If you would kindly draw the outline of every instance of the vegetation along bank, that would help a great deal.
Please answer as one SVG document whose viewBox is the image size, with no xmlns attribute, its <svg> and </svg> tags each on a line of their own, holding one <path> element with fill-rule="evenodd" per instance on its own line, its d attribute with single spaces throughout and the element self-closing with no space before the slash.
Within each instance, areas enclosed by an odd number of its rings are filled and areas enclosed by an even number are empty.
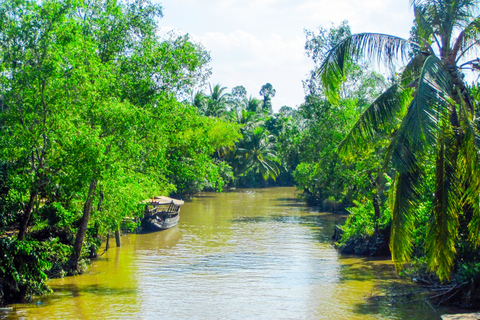
<svg viewBox="0 0 480 320">
<path fill-rule="evenodd" d="M 479 88 L 476 82 L 468 84 L 469 74 L 480 70 L 477 54 L 480 29 L 478 1 L 413 1 L 415 16 L 410 39 L 375 33 L 352 34 L 348 23 L 306 32 L 305 51 L 316 65 L 304 82 L 305 100 L 297 110 L 285 105 L 275 114 L 271 105 L 277 91 L 270 82 L 259 88 L 258 97 L 251 96 L 241 84 L 231 89 L 208 83 L 210 56 L 203 46 L 184 35 L 157 36 L 163 7 L 147 1 L 55 1 L 5 0 L 0 5 L 0 254 L 0 304 L 13 303 L 48 291 L 47 278 L 82 272 L 86 260 L 94 256 L 102 238 L 119 230 L 124 221 L 143 216 L 142 200 L 158 195 L 183 194 L 237 187 L 261 187 L 296 184 L 310 201 L 324 210 L 349 213 L 338 244 L 342 252 L 371 255 L 390 254 L 398 270 L 432 285 L 444 285 L 449 298 L 442 301 L 468 307 L 479 306 L 480 294 L 480 223 Z M 373 71 L 376 64 L 391 73 Z"/>
</svg>

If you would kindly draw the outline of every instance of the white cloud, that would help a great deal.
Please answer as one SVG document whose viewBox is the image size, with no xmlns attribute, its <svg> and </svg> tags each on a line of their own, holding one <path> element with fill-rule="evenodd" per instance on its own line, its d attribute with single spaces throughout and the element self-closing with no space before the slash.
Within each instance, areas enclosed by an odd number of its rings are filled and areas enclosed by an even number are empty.
<svg viewBox="0 0 480 320">
<path fill-rule="evenodd" d="M 213 72 L 212 81 L 231 88 L 237 85 L 244 85 L 251 96 L 257 96 L 262 85 L 269 82 L 277 89 L 277 96 L 273 101 L 274 107 L 278 108 L 286 104 L 292 106 L 299 105 L 303 100 L 303 90 L 301 81 L 312 66 L 307 66 L 309 62 L 304 53 L 303 47 L 304 43 L 303 36 L 288 40 L 275 33 L 264 39 L 240 30 L 226 34 L 219 32 L 208 32 L 199 38 L 202 44 L 211 52 Z"/>
<path fill-rule="evenodd" d="M 332 22 L 336 25 L 344 20 L 348 20 L 353 32 L 382 32 L 407 37 L 413 17 L 409 5 L 409 0 L 235 0 L 162 0 L 165 17 L 161 23 L 171 26 L 195 37 L 211 52 L 213 72 L 211 82 L 221 84 L 230 88 L 237 85 L 244 85 L 251 95 L 257 96 L 262 85 L 269 81 L 278 90 L 273 102 L 275 108 L 284 105 L 296 106 L 303 102 L 304 95 L 301 83 L 314 65 L 304 54 L 305 37 L 302 29 L 315 29 L 319 26 L 330 27 Z"/>
<path fill-rule="evenodd" d="M 303 38 L 298 37 L 290 40 L 283 39 L 279 34 L 273 34 L 266 38 L 261 38 L 245 31 L 237 30 L 227 34 L 219 32 L 208 32 L 203 35 L 198 37 L 203 45 L 215 55 L 226 54 L 223 58 L 229 59 L 235 57 L 243 62 L 254 62 L 257 64 L 273 67 L 277 66 L 284 62 L 291 61 L 299 62 L 303 60 L 303 46 L 304 42 Z"/>
</svg>

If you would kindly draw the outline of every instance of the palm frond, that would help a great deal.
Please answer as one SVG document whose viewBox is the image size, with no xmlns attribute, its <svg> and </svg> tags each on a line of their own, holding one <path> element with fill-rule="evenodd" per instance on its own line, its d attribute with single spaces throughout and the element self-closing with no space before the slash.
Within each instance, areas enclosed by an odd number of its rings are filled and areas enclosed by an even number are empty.
<svg viewBox="0 0 480 320">
<path fill-rule="evenodd" d="M 480 17 L 476 17 L 474 20 L 467 25 L 461 34 L 462 36 L 462 44 L 460 50 L 462 51 L 457 55 L 456 59 L 457 63 L 464 55 L 468 55 L 472 50 L 478 50 L 480 47 Z"/>
<path fill-rule="evenodd" d="M 277 176 L 278 177 L 280 170 L 277 162 L 274 160 L 270 158 L 265 158 L 260 161 L 260 167 L 259 165 L 260 172 L 261 172 L 264 179 L 267 180 L 269 176 L 270 177 L 275 181 Z"/>
<path fill-rule="evenodd" d="M 405 87 L 416 87 L 418 83 L 418 79 L 420 76 L 427 56 L 421 53 L 414 56 L 404 68 L 401 77 L 401 85 Z"/>
<path fill-rule="evenodd" d="M 433 212 L 427 229 L 426 246 L 427 264 L 430 270 L 435 271 L 441 280 L 449 279 L 451 271 L 453 267 L 456 253 L 455 244 L 458 237 L 458 232 L 459 224 L 458 213 L 462 211 L 459 181 L 457 174 L 457 167 L 458 149 L 453 131 L 449 125 L 448 114 L 447 112 L 441 129 L 438 133 L 438 148 L 436 164 L 435 190 L 433 206 Z"/>
<path fill-rule="evenodd" d="M 411 170 L 417 170 L 419 165 L 418 158 L 423 155 L 425 143 L 422 138 L 421 132 L 422 130 L 419 124 L 420 122 L 417 118 L 417 107 L 416 96 L 410 103 L 407 110 L 407 113 L 402 122 L 399 128 L 393 135 L 385 157 L 385 167 L 391 162 L 394 168 L 399 172 L 407 172 Z M 419 142 L 415 140 L 421 140 Z"/>
<path fill-rule="evenodd" d="M 468 226 L 469 234 L 469 239 L 474 245 L 476 249 L 480 244 L 480 212 L 479 207 L 480 197 L 478 192 L 476 193 L 471 193 L 471 195 L 469 199 L 470 204 L 475 203 L 475 205 L 472 205 L 473 209 L 472 218 Z"/>
<path fill-rule="evenodd" d="M 451 112 L 451 100 L 449 96 L 450 84 L 448 74 L 435 56 L 429 56 L 425 61 L 420 77 L 416 94 L 410 105 L 399 129 L 395 134 L 387 153 L 387 160 L 391 160 L 399 175 L 398 177 L 395 204 L 393 210 L 391 249 L 393 258 L 397 267 L 409 259 L 412 249 L 411 234 L 415 219 L 414 206 L 420 198 L 419 187 L 424 183 L 420 168 L 421 161 L 425 154 L 426 148 L 437 143 L 437 135 L 442 116 Z M 439 265 L 439 271 L 442 276 L 446 274 L 446 269 L 449 265 L 447 252 L 442 263 L 447 260 L 447 264 Z M 433 227 L 432 238 L 439 228 Z"/>
<path fill-rule="evenodd" d="M 410 131 L 410 126 L 419 123 L 415 121 L 417 104 L 415 97 L 410 104 L 408 108 L 407 114 L 398 130 L 394 134 L 386 155 L 385 166 L 391 161 L 397 172 L 395 180 L 395 194 L 389 196 L 395 199 L 391 201 L 392 223 L 390 246 L 393 260 L 397 269 L 401 268 L 404 263 L 409 261 L 413 250 L 413 241 L 412 237 L 417 218 L 416 214 L 417 204 L 421 197 L 420 187 L 422 186 L 424 177 L 420 168 L 421 158 L 424 153 L 423 148 L 417 149 L 422 144 L 412 143 L 415 138 Z"/>
<path fill-rule="evenodd" d="M 464 134 L 464 137 L 459 154 L 458 164 L 460 175 L 460 181 L 466 186 L 462 200 L 464 206 L 471 208 L 472 212 L 472 217 L 468 225 L 469 235 L 469 240 L 476 246 L 480 245 L 480 135 L 478 129 L 474 126 L 472 116 L 467 107 L 463 103 L 459 109 L 459 116 Z"/>
<path fill-rule="evenodd" d="M 408 94 L 405 89 L 398 84 L 395 84 L 389 88 L 372 103 L 363 113 L 352 128 L 344 140 L 339 144 L 339 154 L 344 157 L 348 156 L 356 147 L 361 146 L 368 140 L 372 140 L 375 134 L 379 132 L 385 132 L 385 129 L 390 128 L 392 122 L 396 122 L 393 120 L 406 109 L 406 101 L 409 99 Z"/>
<path fill-rule="evenodd" d="M 422 48 L 427 48 L 431 51 L 430 41 L 430 37 L 436 37 L 432 25 L 431 21 L 428 21 L 428 18 L 425 13 L 426 9 L 424 6 L 419 6 L 414 4 L 415 19 L 417 30 L 416 29 L 418 40 L 421 42 L 419 43 Z M 437 42 L 439 41 L 435 38 Z"/>
<path fill-rule="evenodd" d="M 391 231 L 390 248 L 392 255 L 392 259 L 398 271 L 404 264 L 410 260 L 413 249 L 413 231 L 417 220 L 416 211 L 416 205 L 420 197 L 420 193 L 418 192 L 417 185 L 422 182 L 422 175 L 419 168 L 406 172 L 402 172 L 397 174 L 395 181 L 395 200 L 391 209 L 392 213 L 392 224 Z"/>
<path fill-rule="evenodd" d="M 347 67 L 349 63 L 363 58 L 390 66 L 400 61 L 407 61 L 409 50 L 413 47 L 417 47 L 417 45 L 408 40 L 394 36 L 376 33 L 362 33 L 352 35 L 344 39 L 333 48 L 329 52 L 318 72 L 327 96 L 331 102 L 336 103 L 339 97 L 338 92 L 341 84 L 345 79 Z"/>
<path fill-rule="evenodd" d="M 413 1 L 415 7 L 419 7 L 423 9 L 427 17 L 427 21 L 431 24 L 433 29 L 440 39 L 441 43 L 437 42 L 440 50 L 444 52 L 448 50 L 452 39 L 452 35 L 456 33 L 456 30 L 460 30 L 466 27 L 473 19 L 475 14 L 478 14 L 478 10 L 479 0 L 439 0 L 419 0 L 417 1 Z"/>
<path fill-rule="evenodd" d="M 469 25 L 472 20 L 474 19 L 475 15 L 478 15 L 480 2 L 479 0 L 457 0 L 453 1 L 444 1 L 446 5 L 444 5 L 446 13 L 452 17 L 449 19 L 453 20 L 453 26 L 457 28 L 464 28 Z"/>
<path fill-rule="evenodd" d="M 415 144 L 424 143 L 428 145 L 434 145 L 436 141 L 436 132 L 438 128 L 439 115 L 444 109 L 451 110 L 452 105 L 451 92 L 453 86 L 448 71 L 446 71 L 441 62 L 436 56 L 429 56 L 425 61 L 420 77 L 415 99 L 415 106 L 410 110 L 413 112 L 412 117 L 407 118 L 412 121 L 409 126 L 411 142 Z M 417 145 L 415 149 L 419 150 L 423 148 Z"/>
</svg>

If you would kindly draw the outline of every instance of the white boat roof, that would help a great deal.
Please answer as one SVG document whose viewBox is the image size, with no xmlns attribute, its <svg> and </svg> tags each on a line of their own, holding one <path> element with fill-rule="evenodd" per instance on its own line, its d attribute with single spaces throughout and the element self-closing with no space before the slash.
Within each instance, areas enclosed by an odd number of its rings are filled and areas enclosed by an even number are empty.
<svg viewBox="0 0 480 320">
<path fill-rule="evenodd" d="M 154 197 L 154 198 L 149 200 L 149 203 L 153 205 L 164 205 L 173 204 L 177 206 L 180 206 L 184 204 L 184 201 L 182 200 L 175 199 L 164 196 L 159 196 L 158 197 Z"/>
</svg>

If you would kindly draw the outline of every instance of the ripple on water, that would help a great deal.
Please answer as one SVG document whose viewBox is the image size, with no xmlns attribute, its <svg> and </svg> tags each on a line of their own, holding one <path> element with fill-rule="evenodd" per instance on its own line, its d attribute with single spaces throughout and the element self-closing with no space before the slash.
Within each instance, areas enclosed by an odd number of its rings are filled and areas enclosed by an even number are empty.
<svg viewBox="0 0 480 320">
<path fill-rule="evenodd" d="M 9 319 L 247 319 L 403 319 L 407 314 L 410 319 L 433 319 L 431 312 L 389 308 L 378 308 L 367 306 L 365 299 L 377 284 L 376 277 L 387 279 L 394 275 L 392 265 L 381 261 L 339 256 L 330 241 L 331 231 L 343 218 L 336 215 L 318 213 L 297 199 L 293 188 L 256 189 L 252 192 L 205 193 L 183 206 L 179 226 L 166 231 L 144 235 L 130 235 L 122 238 L 122 248 L 111 249 L 91 267 L 89 273 L 78 277 L 55 280 L 50 282 L 56 291 L 50 298 L 43 297 L 39 305 L 20 305 L 5 317 Z"/>
</svg>

